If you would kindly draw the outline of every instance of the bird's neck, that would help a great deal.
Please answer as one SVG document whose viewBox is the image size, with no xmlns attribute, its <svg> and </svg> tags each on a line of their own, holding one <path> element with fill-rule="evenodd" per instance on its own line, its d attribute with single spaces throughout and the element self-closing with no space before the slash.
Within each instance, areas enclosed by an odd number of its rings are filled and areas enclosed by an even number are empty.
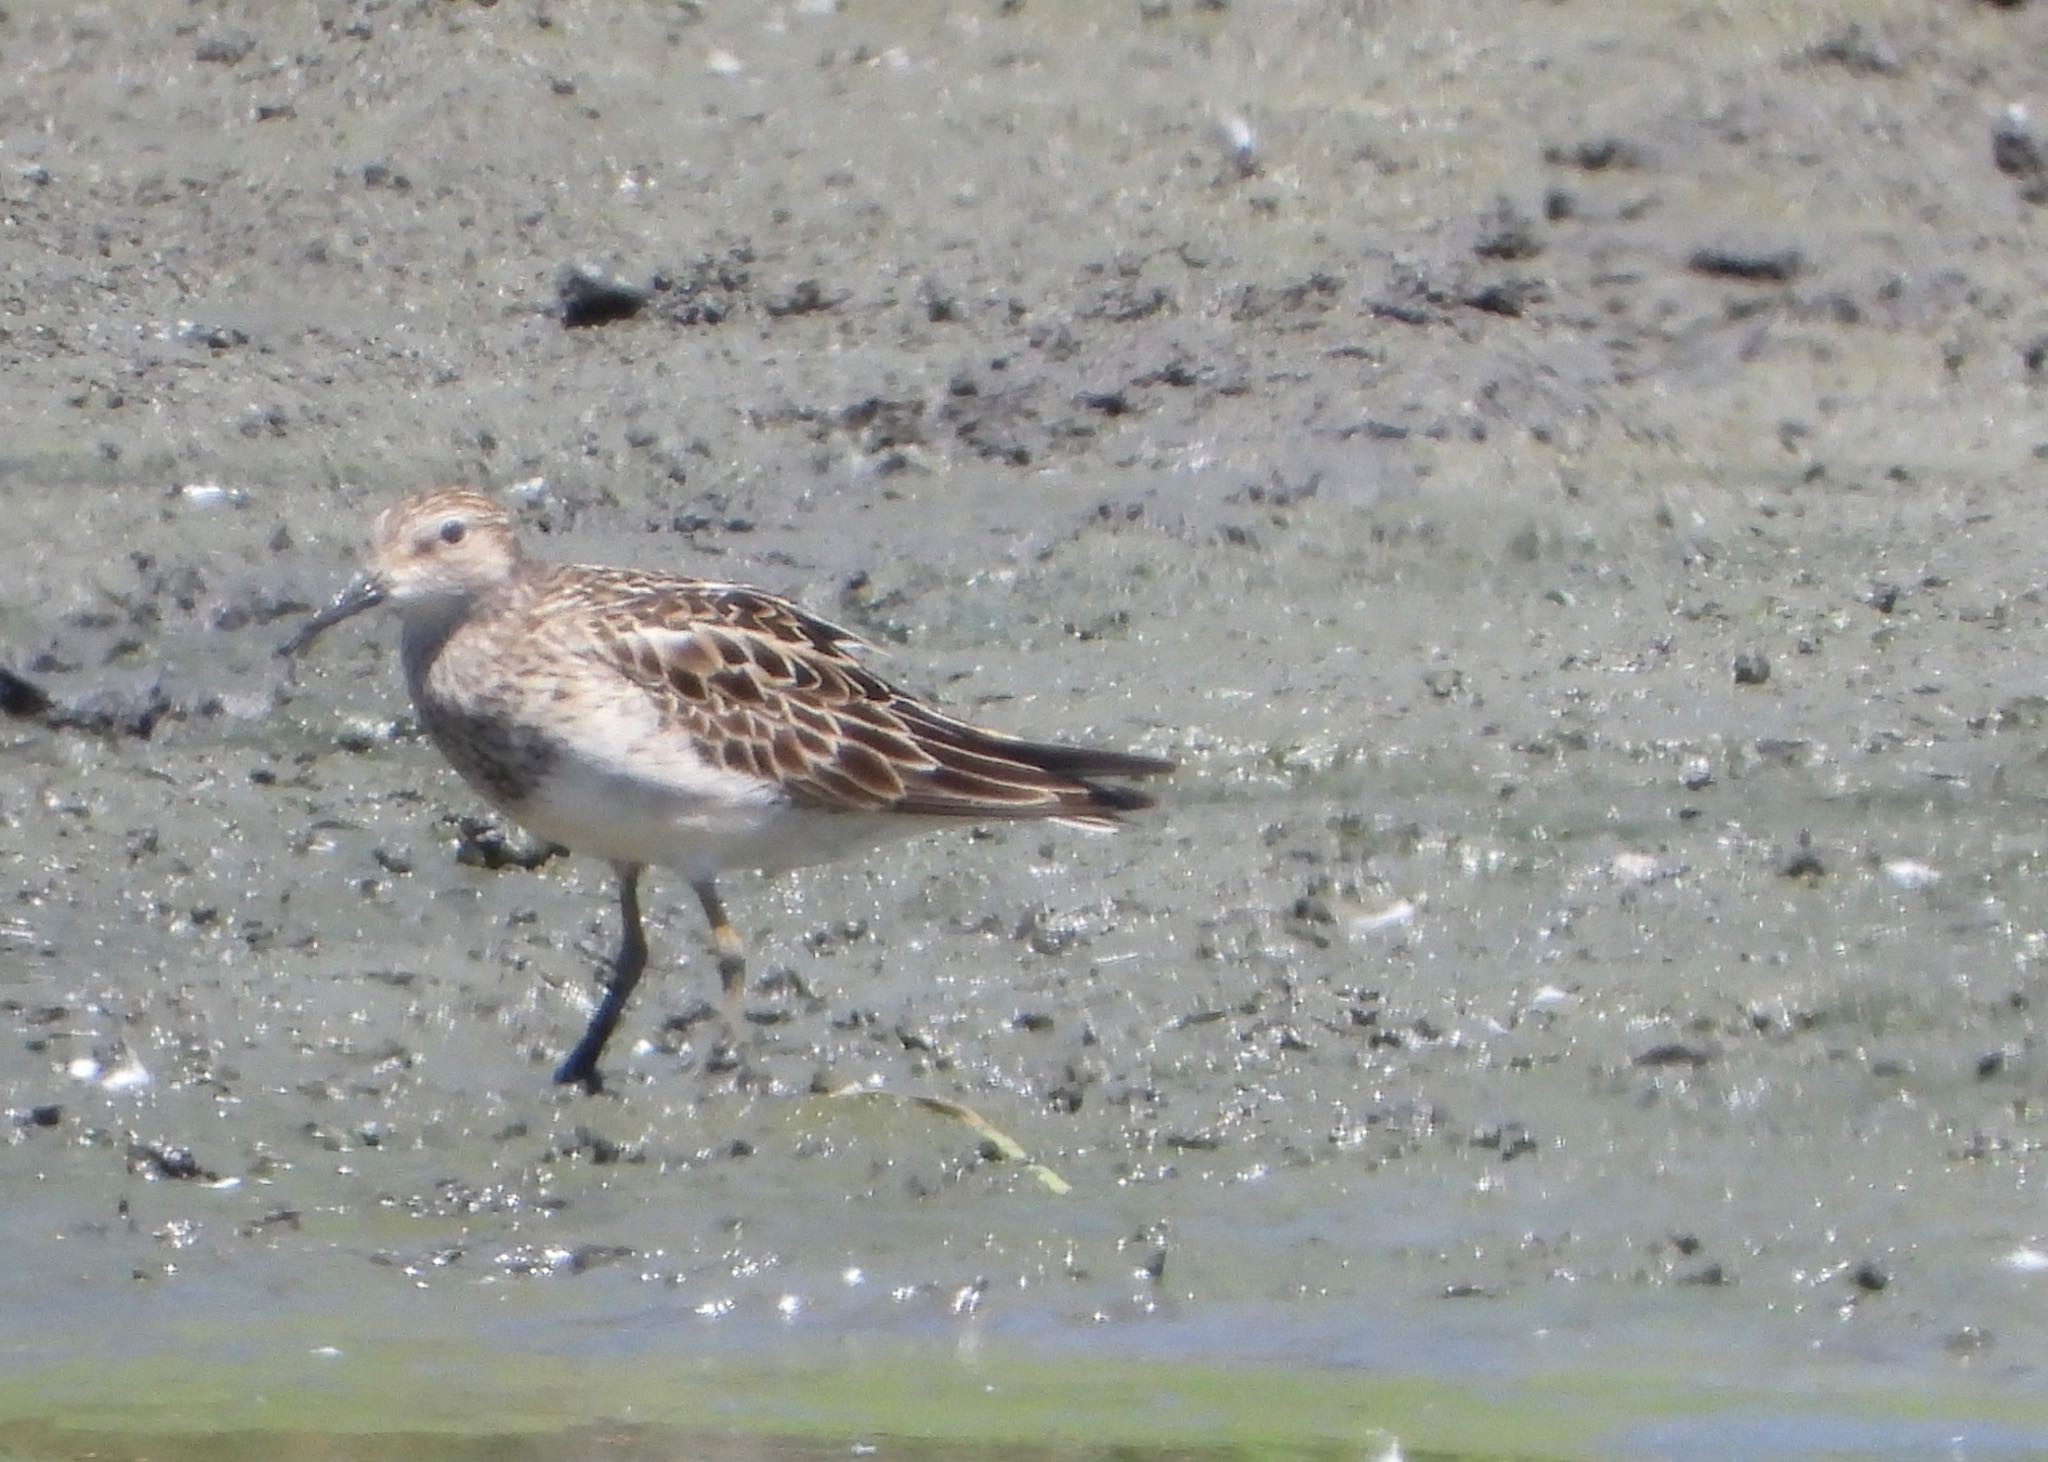
<svg viewBox="0 0 2048 1462">
<path fill-rule="evenodd" d="M 471 625 L 514 610 L 531 591 L 524 575 L 515 575 L 502 584 L 470 593 L 442 595 L 407 604 L 402 611 L 401 657 L 409 688 L 421 688 L 438 658 L 458 632 Z"/>
</svg>

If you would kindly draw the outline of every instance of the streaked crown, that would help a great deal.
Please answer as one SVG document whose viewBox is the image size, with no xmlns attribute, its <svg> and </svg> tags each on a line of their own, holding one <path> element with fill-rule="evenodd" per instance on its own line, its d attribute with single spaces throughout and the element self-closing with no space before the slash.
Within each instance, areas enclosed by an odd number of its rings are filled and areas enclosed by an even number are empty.
<svg viewBox="0 0 2048 1462">
<path fill-rule="evenodd" d="M 391 506 L 378 517 L 372 534 L 369 569 L 384 594 L 399 607 L 438 599 L 467 600 L 509 582 L 520 564 L 521 553 L 509 515 L 497 502 L 469 488 L 447 488 L 424 493 Z"/>
</svg>

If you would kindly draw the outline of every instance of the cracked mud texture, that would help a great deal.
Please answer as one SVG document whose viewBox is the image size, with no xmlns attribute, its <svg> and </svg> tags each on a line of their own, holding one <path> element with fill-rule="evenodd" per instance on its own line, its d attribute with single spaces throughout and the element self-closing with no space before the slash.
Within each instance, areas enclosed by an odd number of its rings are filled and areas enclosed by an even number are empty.
<svg viewBox="0 0 2048 1462">
<path fill-rule="evenodd" d="M 2042 548 L 2048 534 L 2042 171 L 2020 103 L 2041 107 L 2048 6 L 984 4 L 152 4 L 9 7 L 0 24 L 0 344 L 8 385 L 0 641 L 0 1025 L 9 1313 L 33 1322 L 5 1365 L 147 1353 L 189 1327 L 348 1347 L 408 1326 L 526 1353 L 803 1350 L 847 1337 L 943 1346 L 972 1330 L 1040 1352 L 1475 1375 L 1649 1370 L 1779 1397 L 1809 1386 L 2022 1407 L 2040 1443 L 2043 868 Z M 654 961 L 592 1099 L 551 1089 L 547 1072 L 582 1027 L 616 911 L 601 863 L 534 859 L 445 770 L 405 706 L 388 618 L 332 631 L 289 679 L 273 647 L 347 575 L 377 507 L 442 479 L 508 491 L 538 552 L 757 582 L 860 630 L 894 678 L 997 727 L 1178 757 L 1160 809 L 1112 838 L 1028 826 L 959 833 L 725 892 L 754 957 L 743 1048 L 715 1048 L 712 958 L 688 888 L 656 871 L 646 889 Z M 1075 1186 L 1059 1200 L 942 1116 L 828 1094 L 854 1081 L 968 1103 Z"/>
</svg>

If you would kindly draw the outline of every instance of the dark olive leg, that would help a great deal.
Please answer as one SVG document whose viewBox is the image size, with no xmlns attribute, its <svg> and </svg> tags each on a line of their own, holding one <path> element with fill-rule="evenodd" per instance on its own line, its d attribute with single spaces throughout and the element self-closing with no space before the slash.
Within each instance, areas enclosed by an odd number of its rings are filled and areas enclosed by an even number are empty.
<svg viewBox="0 0 2048 1462">
<path fill-rule="evenodd" d="M 555 1072 L 554 1081 L 559 1084 L 581 1083 L 589 1093 L 601 1090 L 601 1078 L 597 1068 L 598 1059 L 646 965 L 647 949 L 642 928 L 638 897 L 639 864 L 614 864 L 618 876 L 621 916 L 621 937 L 605 992 L 581 1039 Z"/>
<path fill-rule="evenodd" d="M 711 928 L 723 993 L 728 999 L 743 987 L 745 973 L 744 947 L 740 937 L 732 926 L 713 882 L 707 879 L 692 883 Z"/>
</svg>

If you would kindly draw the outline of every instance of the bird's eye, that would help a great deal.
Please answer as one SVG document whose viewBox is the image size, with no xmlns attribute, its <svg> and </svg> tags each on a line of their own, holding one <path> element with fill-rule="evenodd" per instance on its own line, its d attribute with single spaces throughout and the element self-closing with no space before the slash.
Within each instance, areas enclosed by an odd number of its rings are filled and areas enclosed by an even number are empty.
<svg viewBox="0 0 2048 1462">
<path fill-rule="evenodd" d="M 450 518 L 442 523 L 439 530 L 439 538 L 445 544 L 453 545 L 462 541 L 466 532 L 466 524 L 460 518 Z"/>
</svg>

